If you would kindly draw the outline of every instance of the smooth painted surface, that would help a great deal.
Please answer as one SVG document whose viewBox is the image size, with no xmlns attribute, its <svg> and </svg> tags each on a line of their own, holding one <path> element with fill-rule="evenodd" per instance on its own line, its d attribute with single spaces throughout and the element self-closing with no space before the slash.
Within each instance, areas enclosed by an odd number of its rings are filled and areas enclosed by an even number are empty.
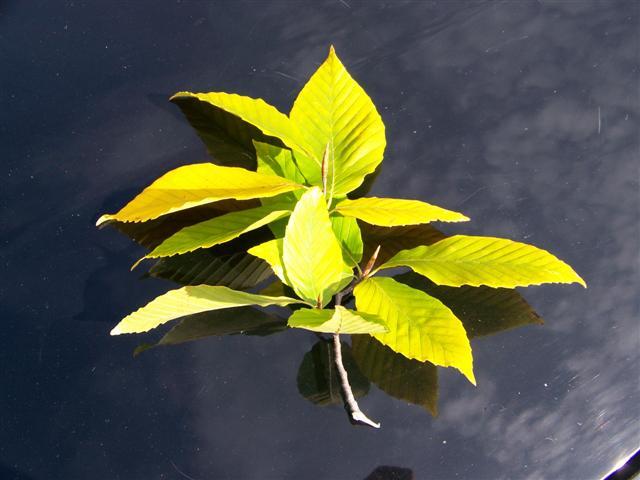
<svg viewBox="0 0 640 480">
<path fill-rule="evenodd" d="M 23 479 L 278 478 L 363 479 L 381 464 L 411 470 L 416 478 L 453 479 L 599 478 L 640 445 L 639 339 L 638 76 L 638 3 L 625 1 L 417 2 L 335 0 L 323 2 L 4 2 L 0 7 L 0 268 L 0 477 Z M 143 251 L 114 230 L 99 231 L 93 226 L 100 213 L 114 211 L 145 185 L 175 166 L 206 160 L 205 149 L 167 97 L 174 92 L 218 90 L 260 96 L 287 112 L 302 84 L 325 57 L 330 43 L 376 104 L 387 127 L 386 161 L 372 194 L 419 199 L 468 214 L 471 223 L 446 226 L 449 233 L 502 236 L 544 247 L 571 264 L 590 286 L 534 286 L 523 293 L 547 323 L 473 341 L 478 388 L 473 387 L 454 371 L 440 370 L 439 418 L 373 390 L 361 403 L 369 415 L 383 423 L 380 431 L 351 427 L 340 407 L 317 408 L 296 392 L 296 370 L 315 337 L 304 331 L 261 337 L 234 336 L 151 350 L 133 360 L 131 353 L 141 337 L 108 337 L 117 320 L 172 285 L 158 280 L 140 280 L 128 267 Z"/>
</svg>

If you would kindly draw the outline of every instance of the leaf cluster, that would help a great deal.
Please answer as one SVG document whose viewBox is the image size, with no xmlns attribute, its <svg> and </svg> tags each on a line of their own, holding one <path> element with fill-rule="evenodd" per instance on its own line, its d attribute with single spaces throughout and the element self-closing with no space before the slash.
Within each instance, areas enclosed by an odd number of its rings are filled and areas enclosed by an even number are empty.
<svg viewBox="0 0 640 480">
<path fill-rule="evenodd" d="M 455 307 L 461 295 L 473 296 L 479 286 L 486 297 L 503 289 L 547 283 L 585 283 L 571 267 L 543 249 L 502 238 L 460 235 L 447 237 L 431 226 L 431 222 L 461 222 L 470 220 L 464 214 L 414 199 L 360 197 L 379 169 L 386 144 L 384 124 L 371 99 L 346 70 L 332 47 L 328 56 L 300 92 L 287 116 L 262 100 L 234 94 L 180 92 L 172 97 L 205 143 L 215 162 L 182 166 L 161 176 L 115 214 L 102 215 L 97 225 L 111 223 L 150 249 L 142 259 L 157 259 L 149 274 L 177 280 L 188 285 L 165 293 L 123 319 L 112 331 L 112 335 L 145 332 L 177 318 L 224 309 L 245 309 L 249 306 L 292 306 L 287 326 L 321 333 L 354 335 L 353 351 L 362 357 L 383 347 L 401 355 L 402 361 L 456 368 L 475 385 L 470 337 L 483 332 L 471 331 Z M 414 272 L 394 278 L 386 274 L 395 272 L 402 266 Z M 254 290 L 274 274 L 277 279 L 259 293 Z M 189 330 L 180 323 L 177 335 Z M 370 367 L 369 373 L 375 377 L 377 369 Z M 197 269 L 197 278 L 188 274 Z"/>
</svg>

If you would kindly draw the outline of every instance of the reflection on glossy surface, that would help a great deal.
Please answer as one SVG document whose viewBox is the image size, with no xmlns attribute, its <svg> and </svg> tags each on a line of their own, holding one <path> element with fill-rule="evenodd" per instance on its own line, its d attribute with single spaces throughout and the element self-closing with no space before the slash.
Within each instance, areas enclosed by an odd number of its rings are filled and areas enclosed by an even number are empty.
<svg viewBox="0 0 640 480">
<path fill-rule="evenodd" d="M 638 447 L 640 339 L 635 334 L 640 313 L 638 254 L 638 2 L 553 1 L 493 2 L 346 2 L 255 2 L 105 3 L 4 2 L 0 10 L 3 68 L 0 80 L 1 263 L 0 316 L 5 327 L 0 338 L 0 465 L 0 472 L 19 478 L 111 479 L 184 478 L 177 470 L 194 478 L 364 478 L 382 464 L 410 469 L 416 478 L 508 479 L 561 478 L 598 479 Z M 285 109 L 332 42 L 380 109 L 389 139 L 384 169 L 370 195 L 416 198 L 462 211 L 473 220 L 464 232 L 502 236 L 550 248 L 579 271 L 591 288 L 533 288 L 526 291 L 527 302 L 545 319 L 545 327 L 528 326 L 472 340 L 479 375 L 476 390 L 441 368 L 437 420 L 420 408 L 408 407 L 373 386 L 361 403 L 385 424 L 375 435 L 350 427 L 337 407 L 317 408 L 298 394 L 295 369 L 316 340 L 300 331 L 263 336 L 228 335 L 150 351 L 131 359 L 138 338 L 114 342 L 107 333 L 120 317 L 168 288 L 168 282 L 126 274 L 142 251 L 119 234 L 94 231 L 98 212 L 115 210 L 143 186 L 173 167 L 207 159 L 207 151 L 167 96 L 180 89 L 233 91 L 260 96 Z M 132 187 L 113 194 L 114 184 Z"/>
</svg>

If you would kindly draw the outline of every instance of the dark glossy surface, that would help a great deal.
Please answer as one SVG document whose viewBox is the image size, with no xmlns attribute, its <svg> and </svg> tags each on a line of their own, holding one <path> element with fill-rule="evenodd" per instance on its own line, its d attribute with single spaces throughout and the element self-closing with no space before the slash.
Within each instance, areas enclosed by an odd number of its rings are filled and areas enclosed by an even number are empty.
<svg viewBox="0 0 640 480">
<path fill-rule="evenodd" d="M 327 2 L 3 2 L 0 6 L 0 214 L 0 322 L 0 478 L 34 479 L 267 478 L 364 478 L 382 464 L 412 470 L 416 479 L 552 478 L 599 479 L 640 445 L 638 226 L 638 4 L 634 2 L 362 2 L 342 0 Z M 144 185 L 172 167 L 205 159 L 205 149 L 167 97 L 176 90 L 220 90 L 260 96 L 287 112 L 300 86 L 323 59 L 330 43 L 376 103 L 387 126 L 386 160 L 373 194 L 418 198 L 467 213 L 473 222 L 446 228 L 450 232 L 503 236 L 545 247 L 574 266 L 590 286 L 534 286 L 523 293 L 547 323 L 473 341 L 477 389 L 453 371 L 440 369 L 439 418 L 373 389 L 361 405 L 384 425 L 380 431 L 351 427 L 340 407 L 318 408 L 303 398 L 296 389 L 297 368 L 316 337 L 303 331 L 263 337 L 223 337 L 149 351 L 133 360 L 131 353 L 143 337 L 110 338 L 108 332 L 118 319 L 172 285 L 128 271 L 142 250 L 115 230 L 99 231 L 93 226 L 99 213 L 116 210 Z"/>
</svg>

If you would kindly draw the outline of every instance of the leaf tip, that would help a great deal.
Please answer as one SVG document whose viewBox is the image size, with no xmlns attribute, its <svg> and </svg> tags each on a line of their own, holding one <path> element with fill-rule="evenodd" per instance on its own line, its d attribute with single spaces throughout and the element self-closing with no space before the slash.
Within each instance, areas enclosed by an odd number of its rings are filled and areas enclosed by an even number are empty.
<svg viewBox="0 0 640 480">
<path fill-rule="evenodd" d="M 148 256 L 143 256 L 143 257 L 139 259 L 130 267 L 130 271 L 132 271 L 143 261 L 148 258 L 151 258 Z"/>
<path fill-rule="evenodd" d="M 105 223 L 109 221 L 114 219 L 114 216 L 111 214 L 102 214 L 96 222 L 96 226 L 99 227 L 101 226 Z"/>
<path fill-rule="evenodd" d="M 111 337 L 112 336 L 116 336 L 121 334 L 124 333 L 121 328 L 121 324 L 120 323 L 114 327 L 110 332 Z"/>
</svg>

